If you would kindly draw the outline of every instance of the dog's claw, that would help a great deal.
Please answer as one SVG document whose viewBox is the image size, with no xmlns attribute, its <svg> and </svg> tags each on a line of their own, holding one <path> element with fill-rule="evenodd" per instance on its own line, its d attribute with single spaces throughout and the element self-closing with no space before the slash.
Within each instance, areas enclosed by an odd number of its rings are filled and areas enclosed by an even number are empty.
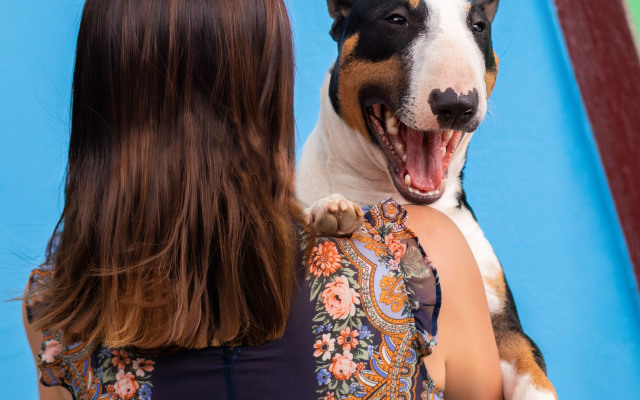
<svg viewBox="0 0 640 400">
<path fill-rule="evenodd" d="M 317 201 L 307 209 L 305 211 L 305 219 L 310 227 L 316 234 L 326 236 L 349 236 L 362 225 L 364 221 L 363 217 L 364 213 L 358 205 L 348 200 L 339 194 L 335 194 Z"/>
</svg>

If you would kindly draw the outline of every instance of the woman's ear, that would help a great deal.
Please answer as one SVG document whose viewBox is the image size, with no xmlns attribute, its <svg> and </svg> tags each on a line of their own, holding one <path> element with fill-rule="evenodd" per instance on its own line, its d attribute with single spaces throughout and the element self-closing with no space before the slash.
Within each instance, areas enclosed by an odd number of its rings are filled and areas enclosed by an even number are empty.
<svg viewBox="0 0 640 400">
<path fill-rule="evenodd" d="M 499 0 L 473 0 L 473 4 L 479 6 L 483 11 L 491 23 L 492 23 L 496 14 L 498 6 Z"/>
</svg>

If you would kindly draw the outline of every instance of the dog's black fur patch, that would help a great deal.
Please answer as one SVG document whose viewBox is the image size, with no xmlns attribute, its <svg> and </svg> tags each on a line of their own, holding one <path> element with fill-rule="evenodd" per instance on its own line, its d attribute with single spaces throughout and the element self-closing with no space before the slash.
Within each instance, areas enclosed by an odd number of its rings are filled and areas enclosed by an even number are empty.
<svg viewBox="0 0 640 400">
<path fill-rule="evenodd" d="M 420 33 L 426 29 L 427 8 L 422 2 L 417 8 L 412 8 L 403 1 L 359 0 L 354 3 L 346 16 L 342 15 L 337 16 L 330 32 L 332 37 L 338 44 L 338 52 L 342 53 L 342 44 L 353 35 L 358 34 L 358 42 L 350 58 L 372 62 L 379 62 L 387 60 L 395 55 L 403 56 L 407 53 L 411 43 Z M 360 95 L 360 100 L 375 98 L 380 101 L 395 109 L 400 108 L 400 100 L 406 93 L 407 87 L 397 87 L 397 93 L 391 94 L 380 88 L 361 88 Z M 341 109 L 338 99 L 338 86 L 340 70 L 340 66 L 336 65 L 332 74 L 329 90 L 330 100 L 336 112 L 341 116 Z M 401 17 L 405 22 L 400 24 L 394 17 Z"/>
<path fill-rule="evenodd" d="M 473 3 L 470 9 L 467 20 L 467 24 L 472 33 L 477 44 L 484 56 L 485 62 L 485 67 L 487 71 L 493 72 L 497 72 L 497 64 L 494 56 L 494 52 L 491 37 L 491 22 L 484 12 L 481 6 L 475 3 Z M 473 26 L 478 26 L 482 28 L 482 30 L 478 32 Z"/>
</svg>

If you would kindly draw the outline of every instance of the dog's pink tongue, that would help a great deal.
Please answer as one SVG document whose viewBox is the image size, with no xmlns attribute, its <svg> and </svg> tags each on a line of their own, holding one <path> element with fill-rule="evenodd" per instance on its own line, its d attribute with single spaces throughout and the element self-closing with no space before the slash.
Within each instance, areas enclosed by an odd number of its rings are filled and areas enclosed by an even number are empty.
<svg viewBox="0 0 640 400">
<path fill-rule="evenodd" d="M 440 186 L 443 176 L 442 159 L 440 150 L 442 132 L 438 131 L 429 133 L 427 138 L 427 133 L 407 127 L 406 154 L 407 154 L 406 167 L 411 179 L 411 185 L 421 190 L 426 192 L 434 190 Z"/>
</svg>

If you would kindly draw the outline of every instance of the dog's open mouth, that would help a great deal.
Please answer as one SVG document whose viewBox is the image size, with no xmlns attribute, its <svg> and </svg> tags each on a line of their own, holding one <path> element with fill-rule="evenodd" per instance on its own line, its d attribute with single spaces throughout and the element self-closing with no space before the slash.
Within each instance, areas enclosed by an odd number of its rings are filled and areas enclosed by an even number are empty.
<svg viewBox="0 0 640 400">
<path fill-rule="evenodd" d="M 439 199 L 445 191 L 448 168 L 454 153 L 463 135 L 462 131 L 446 130 L 421 131 L 406 125 L 397 118 L 393 110 L 380 103 L 367 108 L 367 112 L 371 129 L 377 137 L 389 161 L 388 166 L 389 172 L 397 189 L 403 197 L 413 202 L 423 204 L 429 204 Z"/>
</svg>

